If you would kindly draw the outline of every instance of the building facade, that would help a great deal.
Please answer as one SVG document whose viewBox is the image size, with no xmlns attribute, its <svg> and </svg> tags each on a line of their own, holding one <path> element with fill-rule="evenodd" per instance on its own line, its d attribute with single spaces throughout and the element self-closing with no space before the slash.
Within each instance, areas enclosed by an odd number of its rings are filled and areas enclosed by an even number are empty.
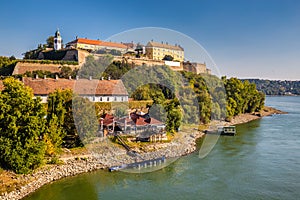
<svg viewBox="0 0 300 200">
<path fill-rule="evenodd" d="M 168 55 L 172 56 L 174 61 L 184 62 L 184 50 L 180 45 L 176 45 L 174 46 L 167 43 L 161 43 L 150 41 L 152 42 L 148 42 L 146 46 L 146 56 L 150 59 L 157 60 L 161 60 L 167 55 Z"/>
<path fill-rule="evenodd" d="M 186 71 L 192 72 L 198 74 L 211 74 L 211 70 L 206 67 L 206 63 L 189 62 L 183 62 L 183 70 Z"/>
</svg>

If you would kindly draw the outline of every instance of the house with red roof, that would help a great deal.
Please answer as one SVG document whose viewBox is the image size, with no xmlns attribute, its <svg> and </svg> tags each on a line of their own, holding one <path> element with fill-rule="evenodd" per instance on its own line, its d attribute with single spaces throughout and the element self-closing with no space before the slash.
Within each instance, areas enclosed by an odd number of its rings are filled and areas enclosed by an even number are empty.
<svg viewBox="0 0 300 200">
<path fill-rule="evenodd" d="M 57 77 L 55 79 L 49 78 L 43 77 L 45 78 L 34 77 L 36 78 L 27 77 L 23 77 L 22 82 L 27 86 L 33 89 L 33 94 L 34 92 L 35 97 L 41 97 L 43 103 L 47 102 L 48 95 L 56 90 L 64 90 L 68 89 L 73 90 L 74 93 L 80 95 L 80 96 L 88 99 L 92 102 L 128 102 L 128 94 L 126 89 L 122 81 L 123 80 L 107 80 L 85 79 L 61 79 Z M 0 89 L 4 87 L 1 80 L 0 82 Z"/>
<path fill-rule="evenodd" d="M 146 141 L 150 141 L 150 138 L 154 135 L 160 135 L 160 140 L 166 139 L 165 130 L 165 124 L 162 122 L 152 117 L 147 113 L 143 113 L 133 112 L 127 116 L 119 118 L 114 116 L 110 114 L 105 114 L 101 117 L 99 121 L 100 125 L 100 131 L 102 131 L 104 136 L 108 134 L 120 133 L 127 134 L 131 134 L 136 135 L 139 140 Z"/>
</svg>

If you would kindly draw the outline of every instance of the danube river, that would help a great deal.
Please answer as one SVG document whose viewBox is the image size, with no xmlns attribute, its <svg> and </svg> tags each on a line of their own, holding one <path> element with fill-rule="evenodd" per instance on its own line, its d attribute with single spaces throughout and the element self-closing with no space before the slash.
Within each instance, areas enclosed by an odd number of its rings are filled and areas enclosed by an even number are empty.
<svg viewBox="0 0 300 200">
<path fill-rule="evenodd" d="M 300 199 L 300 97 L 267 97 L 266 105 L 289 112 L 289 114 L 271 116 L 242 125 L 237 126 L 237 135 L 233 137 L 221 137 L 211 153 L 203 159 L 199 159 L 196 153 L 181 158 L 165 168 L 151 173 L 139 174 L 133 174 L 122 172 L 109 172 L 102 170 L 63 179 L 43 187 L 25 199 L 30 200 L 73 200 L 126 199 L 193 199 L 197 200 L 202 199 L 248 199 Z"/>
</svg>

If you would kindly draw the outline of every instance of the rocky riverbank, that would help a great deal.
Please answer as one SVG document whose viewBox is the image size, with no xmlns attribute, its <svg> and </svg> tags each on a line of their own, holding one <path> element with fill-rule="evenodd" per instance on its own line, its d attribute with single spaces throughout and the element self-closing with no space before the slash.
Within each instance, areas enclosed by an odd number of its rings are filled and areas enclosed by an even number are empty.
<svg viewBox="0 0 300 200">
<path fill-rule="evenodd" d="M 92 147 L 90 154 L 87 154 L 79 156 L 62 157 L 63 164 L 57 165 L 48 165 L 31 174 L 18 176 L 14 177 L 20 182 L 27 183 L 17 188 L 13 191 L 9 193 L 3 193 L 0 197 L 1 200 L 16 200 L 21 199 L 46 184 L 59 179 L 70 176 L 73 176 L 81 173 L 88 172 L 99 169 L 107 169 L 108 167 L 135 162 L 137 159 L 131 156 L 129 156 L 125 150 L 120 148 L 106 140 L 101 143 L 101 145 L 96 147 L 100 149 L 104 152 L 99 151 Z M 144 160 L 158 158 L 165 155 L 168 158 L 172 158 L 186 155 L 196 150 L 196 140 L 204 135 L 202 132 L 196 131 L 191 133 L 187 132 L 182 132 L 169 143 L 164 143 L 154 144 L 150 147 L 153 151 L 141 153 L 139 154 Z"/>
<path fill-rule="evenodd" d="M 127 154 L 126 150 L 107 140 L 103 140 L 100 144 L 89 147 L 87 153 L 79 155 L 69 155 L 61 157 L 63 163 L 58 165 L 48 165 L 29 175 L 12 175 L 12 178 L 23 184 L 13 189 L 12 192 L 0 194 L 0 200 L 16 200 L 21 199 L 46 184 L 59 179 L 70 176 L 99 169 L 106 169 L 109 167 L 124 164 L 132 163 L 139 160 Z M 196 140 L 204 135 L 203 132 L 187 130 L 189 131 L 182 131 L 169 143 L 155 143 L 148 146 L 148 151 L 144 152 L 140 152 L 140 157 L 146 160 L 151 159 L 158 158 L 165 155 L 168 158 L 173 158 L 189 154 L 196 150 Z M 224 122 L 223 125 L 232 125 L 244 123 L 261 118 L 261 117 L 276 114 L 284 114 L 286 113 L 269 107 L 265 107 L 261 113 L 245 114 L 234 117 L 230 122 Z"/>
</svg>

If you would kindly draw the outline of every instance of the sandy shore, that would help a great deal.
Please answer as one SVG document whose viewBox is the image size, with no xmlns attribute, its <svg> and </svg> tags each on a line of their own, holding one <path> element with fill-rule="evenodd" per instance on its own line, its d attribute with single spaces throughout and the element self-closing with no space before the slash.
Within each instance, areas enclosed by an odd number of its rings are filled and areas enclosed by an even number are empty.
<svg viewBox="0 0 300 200">
<path fill-rule="evenodd" d="M 25 175 L 17 175 L 11 172 L 8 173 L 9 178 L 14 179 L 17 184 L 14 188 L 11 188 L 12 192 L 0 194 L 0 200 L 16 200 L 21 199 L 46 184 L 65 177 L 72 176 L 82 173 L 100 169 L 106 169 L 109 167 L 127 163 L 132 163 L 136 161 L 136 158 L 129 156 L 125 150 L 107 140 L 103 140 L 100 145 L 95 145 L 94 147 L 89 149 L 90 150 L 79 155 L 66 154 L 60 158 L 64 164 L 56 165 L 47 165 L 31 174 Z M 204 135 L 203 132 L 187 130 L 184 130 L 179 133 L 176 136 L 170 143 L 162 143 L 150 145 L 148 146 L 149 152 L 140 152 L 141 157 L 145 159 L 152 159 L 164 156 L 168 158 L 172 158 L 190 154 L 196 150 L 196 140 Z M 234 117 L 230 122 L 224 122 L 223 125 L 234 125 L 244 123 L 261 118 L 262 117 L 275 114 L 284 114 L 286 113 L 269 107 L 265 107 L 261 113 L 245 114 Z M 4 185 L 3 180 L 1 181 L 2 177 L 0 175 L 0 186 Z M 95 151 L 97 154 L 95 157 Z"/>
</svg>

